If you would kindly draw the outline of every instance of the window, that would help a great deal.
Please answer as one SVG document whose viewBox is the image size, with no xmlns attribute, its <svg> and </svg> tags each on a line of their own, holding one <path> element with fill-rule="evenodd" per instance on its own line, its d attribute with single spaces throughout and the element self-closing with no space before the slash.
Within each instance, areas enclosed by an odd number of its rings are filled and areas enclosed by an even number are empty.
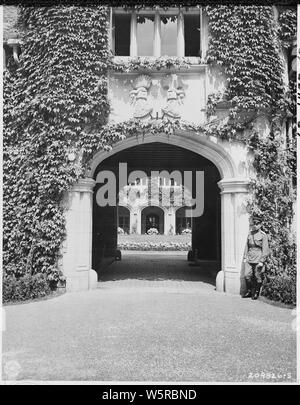
<svg viewBox="0 0 300 405">
<path fill-rule="evenodd" d="M 182 231 L 186 229 L 191 229 L 192 227 L 192 218 L 190 217 L 186 217 L 185 210 L 189 207 L 180 207 L 176 212 L 176 232 L 177 234 L 181 234 Z"/>
<path fill-rule="evenodd" d="M 200 51 L 200 16 L 198 15 L 189 14 L 184 16 L 184 28 L 185 56 L 201 56 Z"/>
<path fill-rule="evenodd" d="M 129 233 L 130 229 L 130 212 L 127 208 L 123 206 L 119 206 L 118 209 L 119 209 L 118 222 L 118 226 L 123 229 L 125 233 Z"/>
<path fill-rule="evenodd" d="M 118 8 L 113 10 L 112 27 L 112 48 L 116 56 L 129 56 L 133 57 L 140 56 L 175 56 L 179 57 L 188 56 L 197 57 L 201 56 L 201 43 L 202 13 L 201 8 L 193 8 L 183 9 L 169 8 L 167 11 L 162 9 L 148 11 L 144 9 L 137 12 L 126 12 L 124 9 Z"/>
<path fill-rule="evenodd" d="M 162 21 L 161 26 L 161 55 L 176 56 L 177 54 L 177 16 L 167 16 L 169 17 L 161 18 Z"/>
<path fill-rule="evenodd" d="M 120 56 L 125 56 L 130 54 L 130 32 L 131 16 L 128 14 L 115 14 L 114 17 L 114 45 L 115 55 Z"/>
<path fill-rule="evenodd" d="M 153 55 L 154 32 L 154 16 L 137 16 L 137 52 L 139 56 L 144 56 Z"/>
<path fill-rule="evenodd" d="M 119 227 L 123 229 L 125 233 L 129 233 L 129 228 L 130 218 L 127 216 L 119 216 Z"/>
</svg>

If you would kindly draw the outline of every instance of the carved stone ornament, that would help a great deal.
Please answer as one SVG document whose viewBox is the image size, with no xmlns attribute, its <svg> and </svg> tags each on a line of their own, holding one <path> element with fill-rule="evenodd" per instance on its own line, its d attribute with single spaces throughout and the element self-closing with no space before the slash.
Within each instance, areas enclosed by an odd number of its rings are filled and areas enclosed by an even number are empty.
<svg viewBox="0 0 300 405">
<path fill-rule="evenodd" d="M 133 82 L 133 86 L 134 90 L 130 91 L 131 103 L 134 107 L 134 112 L 133 114 L 134 118 L 141 119 L 150 117 L 153 110 L 153 108 L 149 105 L 148 100 L 148 91 L 152 83 L 151 77 L 146 75 L 139 75 Z"/>
<path fill-rule="evenodd" d="M 162 80 L 162 87 L 167 90 L 167 101 L 166 105 L 162 109 L 162 116 L 166 116 L 172 118 L 177 119 L 181 118 L 180 107 L 183 103 L 183 99 L 185 95 L 183 88 L 183 84 L 176 74 L 167 74 Z"/>
</svg>

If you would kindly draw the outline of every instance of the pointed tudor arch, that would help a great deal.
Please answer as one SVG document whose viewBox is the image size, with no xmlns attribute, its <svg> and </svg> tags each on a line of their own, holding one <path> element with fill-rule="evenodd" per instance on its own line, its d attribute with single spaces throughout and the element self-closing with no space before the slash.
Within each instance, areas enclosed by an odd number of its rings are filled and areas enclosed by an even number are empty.
<svg viewBox="0 0 300 405">
<path fill-rule="evenodd" d="M 160 134 L 149 134 L 132 136 L 114 144 L 111 151 L 100 151 L 96 153 L 91 161 L 89 169 L 86 173 L 86 178 L 79 181 L 69 192 L 69 208 L 66 214 L 66 228 L 67 236 L 63 253 L 62 268 L 68 279 L 67 289 L 73 291 L 96 287 L 96 275 L 92 268 L 92 237 L 93 189 L 95 185 L 94 175 L 98 166 L 107 158 L 125 149 L 148 143 L 159 142 L 174 145 L 201 155 L 212 162 L 219 171 L 221 179 L 218 183 L 221 196 L 221 267 L 217 277 L 216 284 L 217 290 L 231 293 L 239 294 L 242 287 L 242 270 L 243 254 L 249 226 L 249 219 L 246 209 L 249 179 L 245 164 L 247 157 L 246 147 L 236 141 L 232 143 L 215 137 L 187 131 L 176 131 L 172 135 Z"/>
<path fill-rule="evenodd" d="M 133 136 L 125 139 L 114 144 L 112 150 L 108 151 L 101 150 L 96 153 L 91 161 L 90 169 L 86 173 L 87 177 L 93 178 L 98 165 L 107 158 L 125 149 L 147 143 L 158 142 L 170 144 L 186 149 L 199 154 L 211 161 L 218 169 L 222 179 L 226 179 L 233 178 L 238 176 L 238 170 L 232 158 L 218 140 L 214 141 L 208 137 L 192 132 L 182 131 L 178 131 L 173 134 L 168 136 L 165 134 L 156 135 L 150 134 Z"/>
</svg>

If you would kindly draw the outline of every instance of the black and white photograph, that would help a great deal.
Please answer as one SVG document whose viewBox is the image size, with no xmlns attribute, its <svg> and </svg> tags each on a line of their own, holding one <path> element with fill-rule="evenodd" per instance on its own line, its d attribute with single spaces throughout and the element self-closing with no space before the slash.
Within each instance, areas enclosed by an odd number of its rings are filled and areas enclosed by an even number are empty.
<svg viewBox="0 0 300 405">
<path fill-rule="evenodd" d="M 297 40 L 297 3 L 233 3 L 189 1 L 98 1 L 83 3 L 17 2 L 0 6 L 2 33 L 1 131 L 2 285 L 2 385 L 102 385 L 97 399 L 114 400 L 200 399 L 196 385 L 298 385 L 297 365 L 297 333 L 300 328 L 297 308 L 297 152 L 299 93 L 297 65 L 300 55 Z M 115 386 L 128 386 L 120 392 Z"/>
</svg>

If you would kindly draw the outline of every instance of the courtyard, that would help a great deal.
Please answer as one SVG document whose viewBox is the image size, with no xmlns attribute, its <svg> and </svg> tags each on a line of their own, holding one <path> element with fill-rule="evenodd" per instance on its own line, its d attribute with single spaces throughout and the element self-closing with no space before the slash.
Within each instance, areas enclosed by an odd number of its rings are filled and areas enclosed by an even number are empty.
<svg viewBox="0 0 300 405">
<path fill-rule="evenodd" d="M 243 300 L 239 296 L 216 292 L 213 279 L 205 269 L 189 266 L 185 252 L 123 252 L 122 261 L 113 263 L 103 274 L 96 290 L 65 294 L 51 299 L 16 305 L 5 306 L 6 326 L 3 336 L 3 378 L 11 380 L 76 381 L 111 381 L 234 382 L 294 382 L 296 378 L 296 334 L 292 327 L 294 317 L 291 309 L 278 307 L 261 301 Z"/>
</svg>

